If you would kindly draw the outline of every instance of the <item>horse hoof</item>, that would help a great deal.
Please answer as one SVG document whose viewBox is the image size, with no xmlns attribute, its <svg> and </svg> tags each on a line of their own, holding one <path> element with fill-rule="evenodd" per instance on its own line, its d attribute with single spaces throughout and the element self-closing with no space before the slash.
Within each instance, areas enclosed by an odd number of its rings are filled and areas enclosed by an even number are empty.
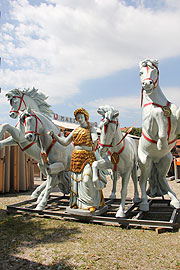
<svg viewBox="0 0 180 270">
<path fill-rule="evenodd" d="M 41 205 L 36 205 L 38 206 L 34 209 L 37 210 L 44 210 L 45 208 L 45 207 Z"/>
<path fill-rule="evenodd" d="M 118 210 L 116 214 L 116 218 L 124 218 L 125 216 L 124 212 L 119 210 Z"/>
<path fill-rule="evenodd" d="M 136 203 L 140 203 L 141 201 L 142 200 L 138 197 L 137 197 L 133 199 L 133 201 L 136 205 Z"/>
<path fill-rule="evenodd" d="M 139 208 L 141 211 L 149 211 L 149 204 L 147 203 L 140 203 Z"/>
<path fill-rule="evenodd" d="M 115 194 L 111 194 L 110 197 L 110 199 L 116 199 L 116 195 Z"/>
<path fill-rule="evenodd" d="M 38 198 L 39 195 L 38 194 L 33 192 L 31 195 L 31 198 L 35 199 L 33 198 Z"/>
<path fill-rule="evenodd" d="M 173 201 L 175 202 L 172 201 L 171 200 L 170 205 L 177 209 L 179 209 L 180 207 L 180 201 Z"/>
</svg>

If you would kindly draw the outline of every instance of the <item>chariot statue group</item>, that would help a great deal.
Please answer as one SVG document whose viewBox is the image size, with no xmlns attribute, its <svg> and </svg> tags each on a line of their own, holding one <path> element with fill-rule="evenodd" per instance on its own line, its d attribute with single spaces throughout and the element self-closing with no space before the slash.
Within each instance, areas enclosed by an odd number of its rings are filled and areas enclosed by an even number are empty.
<svg viewBox="0 0 180 270">
<path fill-rule="evenodd" d="M 140 211 L 149 211 L 148 195 L 154 197 L 162 196 L 166 194 L 169 196 L 172 207 L 180 208 L 180 202 L 166 180 L 166 176 L 172 161 L 171 149 L 175 146 L 177 136 L 180 132 L 180 108 L 168 101 L 161 90 L 159 84 L 159 78 L 158 61 L 146 59 L 140 63 L 140 80 L 142 87 L 141 95 L 142 117 L 142 134 L 139 142 L 138 149 L 133 139 L 128 134 L 124 135 L 121 131 L 119 121 L 119 112 L 110 105 L 101 106 L 96 110 L 102 117 L 100 124 L 100 136 L 98 137 L 96 130 L 89 122 L 89 114 L 84 108 L 80 108 L 74 111 L 74 116 L 79 126 L 66 137 L 60 129 L 52 122 L 51 117 L 53 112 L 46 101 L 47 97 L 34 88 L 21 90 L 17 89 L 10 90 L 6 95 L 10 104 L 10 117 L 18 119 L 16 126 L 14 127 L 9 124 L 3 124 L 0 129 L 0 148 L 7 146 L 17 145 L 30 156 L 38 162 L 41 173 L 45 175 L 47 179 L 32 193 L 32 197 L 37 198 L 36 205 L 36 210 L 41 210 L 45 209 L 49 195 L 54 187 L 58 186 L 60 190 L 63 194 L 70 194 L 69 207 L 72 211 L 80 213 L 84 211 L 92 215 L 98 210 L 104 207 L 103 189 L 107 186 L 107 175 L 111 171 L 111 176 L 113 180 L 113 185 L 112 192 L 110 196 L 112 199 L 116 198 L 116 185 L 118 177 L 121 176 L 122 180 L 121 189 L 121 201 L 116 216 L 120 218 L 125 216 L 124 211 L 128 185 L 130 178 L 132 178 L 134 185 L 134 196 L 133 201 L 139 204 Z M 137 165 L 138 163 L 141 173 L 138 184 L 137 171 Z M 11 136 L 2 140 L 3 135 L 7 130 Z M 139 196 L 138 185 L 140 185 L 141 193 L 141 199 Z M 147 180 L 149 183 L 149 187 L 147 191 Z"/>
</svg>

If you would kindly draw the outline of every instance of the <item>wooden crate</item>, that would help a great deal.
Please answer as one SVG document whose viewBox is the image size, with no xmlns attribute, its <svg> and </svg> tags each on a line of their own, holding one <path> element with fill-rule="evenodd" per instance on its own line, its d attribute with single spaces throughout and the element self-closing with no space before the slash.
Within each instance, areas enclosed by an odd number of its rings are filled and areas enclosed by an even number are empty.
<svg viewBox="0 0 180 270">
<path fill-rule="evenodd" d="M 15 192 L 30 190 L 33 188 L 34 184 L 34 161 L 20 149 L 21 148 L 17 145 L 18 146 L 7 146 L 0 150 L 0 193 L 5 193 L 10 191 L 17 191 Z M 3 138 L 4 139 L 8 137 L 9 135 L 10 134 L 6 133 Z"/>
</svg>

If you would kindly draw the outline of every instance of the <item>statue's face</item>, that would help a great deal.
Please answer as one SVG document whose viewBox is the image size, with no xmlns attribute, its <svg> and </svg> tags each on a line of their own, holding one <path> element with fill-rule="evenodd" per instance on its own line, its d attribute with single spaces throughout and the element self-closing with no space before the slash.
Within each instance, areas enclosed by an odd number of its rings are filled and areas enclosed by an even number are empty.
<svg viewBox="0 0 180 270">
<path fill-rule="evenodd" d="M 78 113 L 76 117 L 76 118 L 79 123 L 80 124 L 84 124 L 86 122 L 85 115 L 80 113 Z"/>
</svg>

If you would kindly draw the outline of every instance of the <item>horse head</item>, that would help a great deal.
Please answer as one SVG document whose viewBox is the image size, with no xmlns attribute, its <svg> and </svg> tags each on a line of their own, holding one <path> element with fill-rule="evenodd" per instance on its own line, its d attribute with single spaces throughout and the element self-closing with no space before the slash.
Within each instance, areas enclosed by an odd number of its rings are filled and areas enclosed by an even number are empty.
<svg viewBox="0 0 180 270">
<path fill-rule="evenodd" d="M 6 96 L 10 102 L 10 114 L 9 112 L 10 117 L 14 118 L 14 119 L 18 117 L 19 113 L 23 111 L 29 106 L 34 110 L 43 114 L 49 117 L 51 117 L 53 113 L 53 112 L 50 107 L 51 107 L 46 101 L 47 97 L 37 89 L 33 87 L 32 89 L 29 88 L 22 90 L 16 88 L 9 91 L 6 95 Z"/>
<path fill-rule="evenodd" d="M 119 112 L 112 107 L 113 106 L 106 105 L 104 106 L 100 106 L 97 111 L 102 117 L 103 117 L 99 126 L 101 130 L 101 132 L 99 144 L 99 150 L 101 155 L 108 150 L 108 148 L 113 146 L 113 141 L 117 128 L 118 124 L 118 120 L 117 117 L 119 116 Z"/>
<path fill-rule="evenodd" d="M 34 111 L 33 112 L 29 106 L 28 109 L 23 112 L 20 116 L 20 122 L 24 124 L 25 130 L 25 138 L 30 142 L 36 142 L 38 137 L 38 136 L 42 135 L 40 133 L 40 129 L 43 125 L 41 120 L 40 119 Z"/>
<path fill-rule="evenodd" d="M 158 61 L 156 60 L 145 59 L 139 63 L 140 71 L 140 79 L 142 87 L 142 89 L 147 93 L 145 94 L 150 95 L 157 86 L 158 85 L 159 75 L 158 65 Z"/>
<path fill-rule="evenodd" d="M 10 109 L 9 116 L 14 119 L 18 117 L 20 111 L 24 111 L 26 108 L 26 103 L 24 99 L 24 92 L 19 90 L 20 89 L 12 89 L 14 90 L 10 90 L 5 96 L 9 99 L 8 100 L 10 103 Z"/>
</svg>

